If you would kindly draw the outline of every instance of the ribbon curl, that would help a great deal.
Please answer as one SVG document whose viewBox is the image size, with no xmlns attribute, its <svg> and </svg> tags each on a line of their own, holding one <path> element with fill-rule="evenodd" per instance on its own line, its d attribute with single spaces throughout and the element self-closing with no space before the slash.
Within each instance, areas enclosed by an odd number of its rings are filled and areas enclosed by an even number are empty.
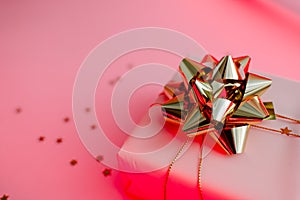
<svg viewBox="0 0 300 200">
<path fill-rule="evenodd" d="M 250 57 L 248 56 L 233 58 L 229 55 L 224 57 L 219 61 L 209 54 L 200 63 L 188 58 L 182 60 L 179 67 L 181 73 L 183 77 L 183 81 L 179 82 L 170 82 L 164 88 L 164 93 L 168 100 L 162 104 L 162 110 L 166 119 L 183 125 L 182 131 L 190 137 L 205 134 L 209 134 L 225 151 L 229 155 L 234 154 L 243 153 L 247 138 L 248 131 L 251 124 L 255 124 L 265 120 L 276 119 L 272 102 L 262 102 L 260 96 L 271 86 L 272 80 L 249 72 Z"/>
</svg>

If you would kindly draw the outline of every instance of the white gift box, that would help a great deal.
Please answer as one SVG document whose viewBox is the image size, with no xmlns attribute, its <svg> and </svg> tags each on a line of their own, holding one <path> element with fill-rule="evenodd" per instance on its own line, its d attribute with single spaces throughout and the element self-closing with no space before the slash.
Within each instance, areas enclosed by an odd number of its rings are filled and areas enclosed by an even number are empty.
<svg viewBox="0 0 300 200">
<path fill-rule="evenodd" d="M 248 138 L 244 153 L 236 155 L 225 155 L 213 150 L 208 155 L 203 158 L 201 172 L 202 193 L 205 200 L 218 199 L 238 199 L 261 200 L 270 199 L 277 200 L 288 199 L 292 200 L 300 199 L 300 138 L 283 135 L 278 133 L 251 127 L 248 136 Z M 172 140 L 174 138 L 168 127 L 164 127 L 158 134 L 153 137 L 145 139 L 141 139 L 134 137 L 129 137 L 124 144 L 118 155 L 120 169 L 132 173 L 122 173 L 121 178 L 125 189 L 128 195 L 135 199 L 145 199 L 150 200 L 163 199 L 164 195 L 164 183 L 167 171 L 167 166 L 175 156 L 182 143 L 182 136 Z M 200 146 L 197 142 L 193 142 L 175 163 L 172 168 L 167 186 L 167 199 L 199 199 L 197 187 L 197 178 Z M 272 86 L 261 98 L 265 101 L 272 101 L 274 105 L 276 113 L 298 119 L 300 119 L 300 106 L 298 97 L 299 95 L 300 83 L 276 77 L 271 77 L 273 80 Z M 300 133 L 300 125 L 287 120 L 280 119 L 261 122 L 259 125 L 280 130 L 280 128 L 288 127 L 296 133 Z M 132 135 L 139 136 L 147 134 L 144 130 L 137 128 Z M 161 150 L 165 146 L 170 143 L 170 141 L 174 142 L 171 147 Z M 134 173 L 152 170 L 156 171 L 145 173 Z M 157 123 L 160 123 L 159 118 Z"/>
</svg>

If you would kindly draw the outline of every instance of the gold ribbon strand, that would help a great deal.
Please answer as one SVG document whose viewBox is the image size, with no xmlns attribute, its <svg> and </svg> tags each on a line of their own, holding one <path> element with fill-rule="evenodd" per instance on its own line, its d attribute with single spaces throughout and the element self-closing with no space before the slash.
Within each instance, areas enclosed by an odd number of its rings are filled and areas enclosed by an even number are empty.
<svg viewBox="0 0 300 200">
<path fill-rule="evenodd" d="M 289 136 L 298 137 L 300 137 L 300 134 L 299 133 L 295 133 L 286 126 L 285 128 L 281 128 L 280 130 L 266 127 L 258 125 L 251 124 L 253 125 L 250 126 L 257 128 L 273 132 L 275 132 Z M 276 117 L 279 118 L 287 120 L 294 122 L 298 124 L 300 124 L 300 120 L 299 120 L 292 118 L 288 117 L 278 114 L 276 114 Z"/>
<path fill-rule="evenodd" d="M 288 120 L 295 122 L 299 124 L 300 124 L 300 120 L 295 119 L 288 117 L 278 114 L 276 114 L 276 117 Z"/>
<path fill-rule="evenodd" d="M 167 174 L 166 172 L 166 177 L 164 185 L 164 200 L 167 200 L 167 186 L 170 174 L 173 166 L 178 159 L 182 152 L 185 148 L 188 143 L 191 142 L 192 138 L 191 137 L 187 137 L 186 141 L 184 143 L 178 151 L 168 167 Z M 201 176 L 202 158 L 202 145 L 200 142 L 199 147 L 200 151 L 199 152 L 198 171 L 197 186 L 199 193 L 200 200 L 202 200 L 204 199 L 202 193 L 201 180 Z"/>
<path fill-rule="evenodd" d="M 166 172 L 166 177 L 164 185 L 164 200 L 167 200 L 167 184 L 169 179 L 170 173 L 174 164 L 178 159 L 182 152 L 186 146 L 191 140 L 193 138 L 187 137 L 186 140 L 179 150 L 176 154 L 175 156 L 168 167 L 167 174 Z"/>
<path fill-rule="evenodd" d="M 201 175 L 202 161 L 203 160 L 202 157 L 202 152 L 203 144 L 199 144 L 200 152 L 199 151 L 199 156 L 198 171 L 198 179 L 197 183 L 199 194 L 200 200 L 204 200 L 202 193 L 201 179 Z"/>
</svg>

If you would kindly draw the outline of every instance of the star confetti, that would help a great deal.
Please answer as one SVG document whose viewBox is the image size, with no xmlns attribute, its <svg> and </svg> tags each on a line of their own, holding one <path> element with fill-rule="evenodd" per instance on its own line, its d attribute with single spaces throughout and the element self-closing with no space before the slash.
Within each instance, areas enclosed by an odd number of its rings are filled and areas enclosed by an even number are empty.
<svg viewBox="0 0 300 200">
<path fill-rule="evenodd" d="M 127 66 L 128 69 L 131 69 L 135 66 L 131 63 L 129 63 Z"/>
<path fill-rule="evenodd" d="M 63 139 L 61 138 L 57 138 L 56 140 L 56 144 L 57 143 L 59 144 L 63 142 Z"/>
<path fill-rule="evenodd" d="M 103 161 L 103 156 L 102 155 L 98 155 L 96 158 L 97 161 L 99 162 Z"/>
<path fill-rule="evenodd" d="M 280 129 L 282 134 L 284 134 L 288 136 L 289 136 L 292 131 L 293 130 L 291 130 L 287 127 L 283 128 Z"/>
<path fill-rule="evenodd" d="M 114 85 L 115 81 L 114 80 L 110 80 L 109 83 L 110 85 Z"/>
<path fill-rule="evenodd" d="M 91 110 L 88 106 L 85 110 L 86 112 L 90 112 Z"/>
<path fill-rule="evenodd" d="M 77 163 L 77 160 L 74 159 L 70 161 L 70 165 L 74 166 L 77 165 L 78 161 Z"/>
<path fill-rule="evenodd" d="M 22 110 L 19 106 L 18 108 L 16 108 L 15 112 L 18 114 L 22 112 Z"/>
<path fill-rule="evenodd" d="M 43 136 L 41 136 L 37 139 L 41 142 L 43 142 L 45 139 L 45 137 Z"/>
<path fill-rule="evenodd" d="M 0 199 L 1 200 L 8 200 L 9 196 L 4 194 Z"/>
<path fill-rule="evenodd" d="M 112 170 L 107 168 L 102 171 L 104 172 L 102 172 L 105 177 L 110 176 L 111 176 L 111 172 Z"/>
<path fill-rule="evenodd" d="M 109 84 L 112 85 L 113 85 L 120 80 L 120 76 L 118 76 L 114 79 L 109 81 Z"/>
<path fill-rule="evenodd" d="M 97 126 L 94 124 L 89 127 L 93 130 L 96 129 Z"/>
<path fill-rule="evenodd" d="M 71 120 L 67 117 L 65 117 L 64 120 L 65 123 L 69 122 Z"/>
</svg>

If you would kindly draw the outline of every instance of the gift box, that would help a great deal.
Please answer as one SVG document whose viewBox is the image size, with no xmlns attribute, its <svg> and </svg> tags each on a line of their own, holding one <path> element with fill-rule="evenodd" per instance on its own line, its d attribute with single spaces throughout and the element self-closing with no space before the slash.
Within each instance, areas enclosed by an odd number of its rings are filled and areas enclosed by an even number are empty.
<svg viewBox="0 0 300 200">
<path fill-rule="evenodd" d="M 300 139 L 267 130 L 250 127 L 244 153 L 229 156 L 221 152 L 216 148 L 202 159 L 200 171 L 201 189 L 202 198 L 206 200 L 223 199 L 251 199 L 255 200 L 274 199 L 300 199 L 300 172 Z M 142 199 L 149 200 L 164 199 L 165 192 L 167 199 L 201 199 L 197 184 L 198 178 L 200 146 L 196 139 L 188 145 L 173 165 L 166 184 L 168 166 L 176 155 L 185 139 L 184 135 L 175 135 L 181 127 L 166 123 L 159 133 L 152 137 L 145 138 L 141 136 L 151 134 L 140 128 L 133 131 L 133 137 L 129 137 L 124 144 L 118 155 L 120 170 L 125 171 L 121 173 L 119 179 L 129 199 Z M 272 100 L 276 112 L 296 119 L 300 119 L 300 112 L 297 98 L 300 84 L 286 79 L 268 76 L 273 80 L 271 88 L 263 95 L 262 100 Z M 264 127 L 278 130 L 287 127 L 295 133 L 300 133 L 299 124 L 282 119 L 263 121 L 260 125 Z M 158 117 L 152 122 L 158 126 L 163 121 Z M 161 115 L 160 109 L 153 109 L 157 116 Z"/>
</svg>

